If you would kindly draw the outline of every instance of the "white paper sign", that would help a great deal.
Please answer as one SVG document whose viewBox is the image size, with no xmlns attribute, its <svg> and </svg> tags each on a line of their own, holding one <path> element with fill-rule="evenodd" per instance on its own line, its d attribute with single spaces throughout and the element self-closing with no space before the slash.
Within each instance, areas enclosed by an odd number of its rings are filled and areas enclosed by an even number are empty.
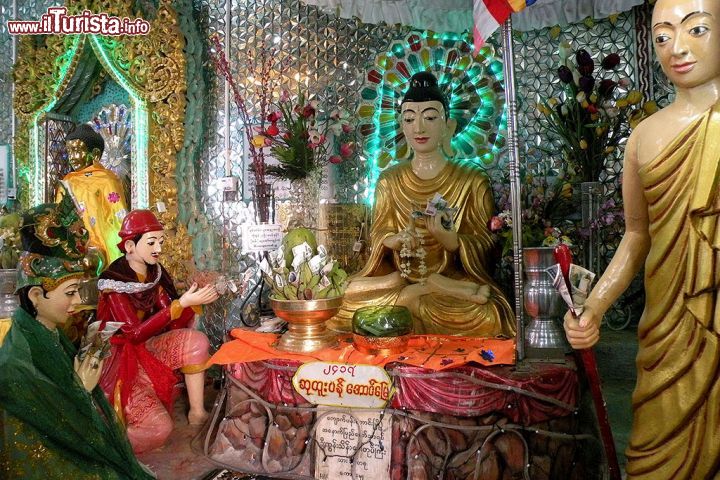
<svg viewBox="0 0 720 480">
<path fill-rule="evenodd" d="M 348 412 L 330 412 L 318 421 L 316 429 L 317 444 L 315 451 L 315 478 L 322 480 L 352 479 L 357 480 L 377 480 L 390 478 L 392 443 L 392 416 L 381 412 Z M 322 416 L 327 407 L 319 407 L 318 416 Z"/>
<path fill-rule="evenodd" d="M 282 226 L 278 224 L 262 224 L 260 225 L 244 225 L 242 235 L 243 249 L 243 253 L 255 252 L 274 251 L 281 245 L 282 239 Z"/>
<path fill-rule="evenodd" d="M 293 385 L 296 391 L 309 402 L 318 405 L 324 405 L 344 407 L 375 408 L 381 408 L 385 406 L 392 391 L 392 382 L 386 371 L 382 368 L 370 365 L 357 365 L 328 362 L 310 362 L 300 366 L 293 378 Z"/>
</svg>

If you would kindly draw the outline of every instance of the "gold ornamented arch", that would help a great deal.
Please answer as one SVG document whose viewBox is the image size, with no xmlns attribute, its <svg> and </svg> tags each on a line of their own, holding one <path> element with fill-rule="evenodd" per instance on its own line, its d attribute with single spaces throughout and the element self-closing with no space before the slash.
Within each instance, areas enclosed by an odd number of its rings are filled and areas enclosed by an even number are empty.
<svg viewBox="0 0 720 480">
<path fill-rule="evenodd" d="M 175 235 L 169 238 L 165 248 L 173 254 L 166 257 L 163 263 L 176 278 L 185 278 L 192 253 L 186 226 L 177 222 L 178 206 L 176 172 L 176 157 L 183 145 L 186 102 L 186 63 L 184 53 L 185 41 L 178 23 L 178 17 L 169 0 L 161 0 L 153 18 L 145 19 L 151 23 L 149 34 L 136 36 L 58 35 L 20 38 L 14 75 L 16 88 L 14 106 L 18 121 L 15 143 L 20 200 L 25 207 L 41 203 L 44 189 L 44 159 L 38 158 L 38 121 L 63 97 L 74 74 L 83 48 L 90 45 L 103 67 L 115 81 L 127 90 L 132 100 L 136 134 L 132 162 L 133 208 L 153 208 L 168 230 L 175 230 Z M 121 17 L 136 18 L 142 15 L 131 10 L 130 2 L 99 0 L 65 0 L 70 15 L 86 10 Z"/>
</svg>

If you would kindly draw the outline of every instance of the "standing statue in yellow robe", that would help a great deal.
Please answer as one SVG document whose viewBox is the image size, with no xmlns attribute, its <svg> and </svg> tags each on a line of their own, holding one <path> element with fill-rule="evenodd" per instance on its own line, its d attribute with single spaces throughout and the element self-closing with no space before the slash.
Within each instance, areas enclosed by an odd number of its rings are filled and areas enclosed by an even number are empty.
<svg viewBox="0 0 720 480">
<path fill-rule="evenodd" d="M 100 162 L 104 147 L 104 139 L 88 124 L 79 124 L 66 136 L 66 147 L 70 164 L 74 170 L 63 178 L 56 197 L 56 203 L 67 193 L 71 196 L 89 234 L 88 246 L 97 248 L 101 257 L 102 267 L 106 267 L 122 255 L 116 244 L 123 218 L 127 213 L 127 205 L 121 180 L 111 171 L 103 167 Z"/>
<path fill-rule="evenodd" d="M 413 76 L 401 107 L 402 130 L 414 153 L 412 160 L 399 163 L 382 173 L 377 183 L 370 239 L 371 254 L 367 264 L 350 282 L 341 311 L 329 325 L 336 330 L 348 329 L 352 315 L 357 308 L 368 305 L 396 304 L 408 307 L 413 316 L 415 333 L 444 334 L 475 336 L 515 336 L 514 315 L 507 301 L 489 274 L 490 258 L 494 243 L 487 225 L 494 212 L 494 203 L 488 179 L 476 166 L 447 159 L 443 151 L 448 151 L 456 123 L 447 116 L 447 101 L 438 88 L 436 78 L 426 71 Z M 432 216 L 412 213 L 425 211 L 426 203 L 438 193 L 447 201 L 449 209 Z M 409 257 L 402 255 L 409 252 L 415 254 L 419 249 L 424 255 Z"/>
<path fill-rule="evenodd" d="M 655 50 L 665 73 L 676 87 L 676 98 L 672 104 L 641 123 L 632 134 L 626 146 L 623 183 L 626 232 L 610 265 L 587 300 L 585 310 L 578 322 L 566 314 L 565 326 L 567 336 L 573 348 L 588 348 L 598 341 L 601 316 L 627 287 L 644 262 L 645 272 L 646 306 L 638 328 L 637 384 L 633 396 L 633 424 L 627 455 L 627 471 L 629 479 L 712 479 L 720 477 L 720 255 L 720 0 L 658 0 L 653 13 L 652 28 Z"/>
</svg>

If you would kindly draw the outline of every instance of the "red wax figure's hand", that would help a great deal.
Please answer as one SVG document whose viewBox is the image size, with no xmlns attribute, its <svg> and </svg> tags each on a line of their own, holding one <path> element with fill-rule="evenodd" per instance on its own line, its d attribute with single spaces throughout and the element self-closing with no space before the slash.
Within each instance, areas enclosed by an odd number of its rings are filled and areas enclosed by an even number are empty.
<svg viewBox="0 0 720 480">
<path fill-rule="evenodd" d="M 218 299 L 218 294 L 213 285 L 207 285 L 199 290 L 197 284 L 193 284 L 179 299 L 180 305 L 184 308 L 208 304 L 213 302 Z"/>
</svg>

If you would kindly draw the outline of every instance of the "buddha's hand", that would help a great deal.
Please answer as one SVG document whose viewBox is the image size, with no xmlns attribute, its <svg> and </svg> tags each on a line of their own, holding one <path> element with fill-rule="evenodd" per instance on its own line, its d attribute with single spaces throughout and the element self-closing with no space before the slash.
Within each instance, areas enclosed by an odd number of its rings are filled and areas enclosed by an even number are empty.
<svg viewBox="0 0 720 480">
<path fill-rule="evenodd" d="M 407 231 L 402 231 L 397 234 L 389 236 L 383 240 L 383 245 L 388 248 L 395 251 L 399 251 L 403 248 L 406 243 L 410 249 L 414 249 L 417 247 L 418 243 L 416 236 L 411 233 Z"/>
<path fill-rule="evenodd" d="M 184 308 L 208 304 L 214 302 L 219 296 L 213 284 L 211 284 L 199 289 L 195 282 L 179 299 L 180 305 Z"/>
<path fill-rule="evenodd" d="M 571 311 L 567 312 L 564 318 L 564 327 L 567 338 L 573 349 L 583 349 L 590 348 L 596 344 L 599 340 L 599 329 L 602 318 L 602 314 L 597 313 L 591 306 L 586 306 L 579 318 L 574 317 Z"/>
<path fill-rule="evenodd" d="M 428 231 L 448 252 L 455 252 L 459 247 L 458 235 L 456 231 L 450 229 L 446 229 L 442 224 L 443 217 L 444 213 L 427 218 L 427 223 L 426 223 Z"/>
</svg>

